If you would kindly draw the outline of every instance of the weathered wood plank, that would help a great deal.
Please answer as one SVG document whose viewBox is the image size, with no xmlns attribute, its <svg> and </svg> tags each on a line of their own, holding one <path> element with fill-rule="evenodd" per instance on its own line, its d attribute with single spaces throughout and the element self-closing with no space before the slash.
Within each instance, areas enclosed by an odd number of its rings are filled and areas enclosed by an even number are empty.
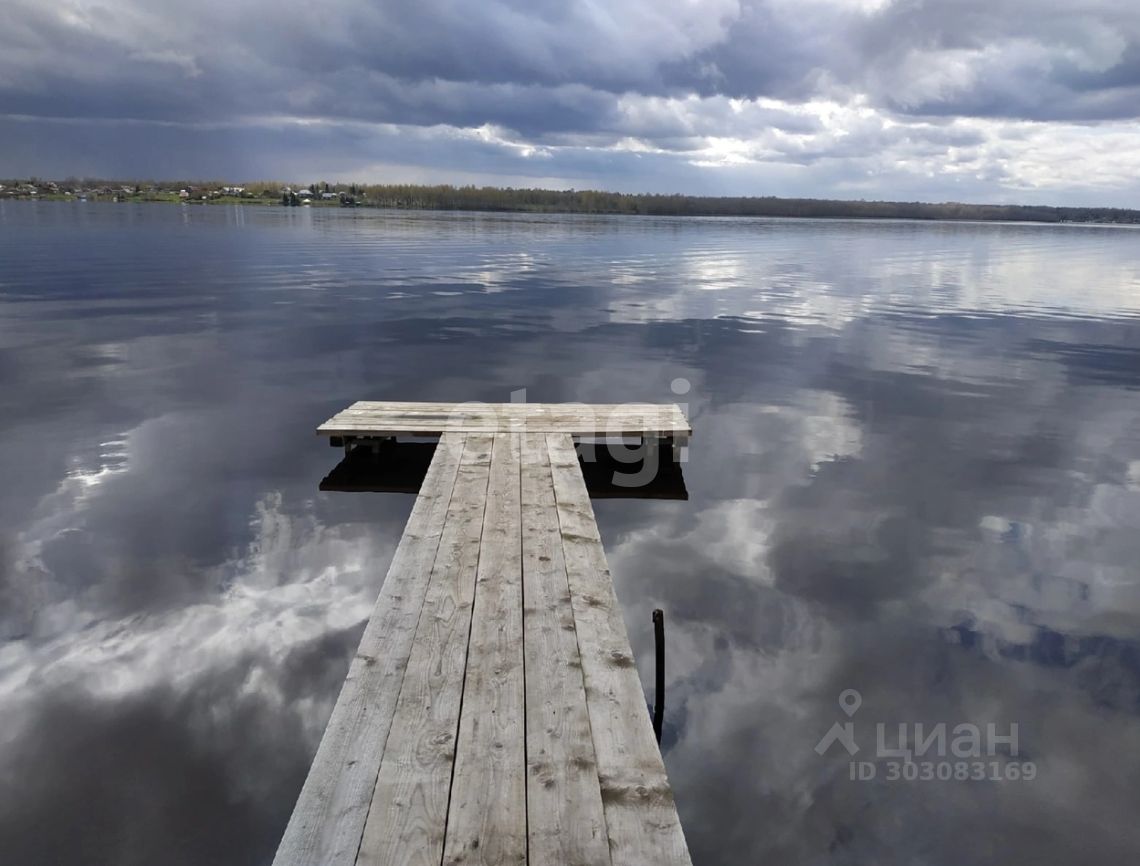
<svg viewBox="0 0 1140 866">
<path fill-rule="evenodd" d="M 548 435 L 552 475 L 580 652 L 612 861 L 627 866 L 659 866 L 691 863 L 660 753 L 655 741 L 643 693 L 597 527 L 571 438 L 566 435 Z"/>
<path fill-rule="evenodd" d="M 657 412 L 677 404 L 639 402 L 617 403 L 579 403 L 573 402 L 551 403 L 536 402 L 490 403 L 477 401 L 455 402 L 369 401 L 356 401 L 348 409 L 359 411 L 382 411 L 421 414 L 428 414 L 454 411 L 458 409 L 465 411 L 496 410 L 502 408 L 508 411 L 533 415 L 548 413 L 609 410 Z"/>
<path fill-rule="evenodd" d="M 522 501 L 523 613 L 526 697 L 527 798 L 529 866 L 600 866 L 611 862 L 576 633 L 546 439 L 543 435 L 527 434 L 522 449 Z"/>
<path fill-rule="evenodd" d="M 491 456 L 491 438 L 468 435 L 415 637 L 380 769 L 357 861 L 362 866 L 439 866 L 442 855 L 470 629 Z"/>
<path fill-rule="evenodd" d="M 493 417 L 501 419 L 560 419 L 569 423 L 578 418 L 584 418 L 592 422 L 600 417 L 659 418 L 672 420 L 677 418 L 679 409 L 675 404 L 647 405 L 505 404 L 490 404 L 472 405 L 458 404 L 430 409 L 405 409 L 384 404 L 355 404 L 337 414 L 345 416 L 414 418 L 420 420 L 432 418 L 472 418 Z"/>
<path fill-rule="evenodd" d="M 410 417 L 431 417 L 456 414 L 467 415 L 495 414 L 506 417 L 591 417 L 601 414 L 612 414 L 658 416 L 672 415 L 675 404 L 636 404 L 516 403 L 458 403 L 426 405 L 359 401 L 343 410 L 359 414 L 389 414 Z"/>
<path fill-rule="evenodd" d="M 321 425 L 317 432 L 322 435 L 375 436 L 420 434 L 429 435 L 445 431 L 480 432 L 562 432 L 580 436 L 634 436 L 647 435 L 686 440 L 692 432 L 683 412 L 677 404 L 571 404 L 518 403 L 496 404 L 470 403 L 439 403 L 431 404 L 358 401 Z"/>
<path fill-rule="evenodd" d="M 348 866 L 355 861 L 384 748 L 389 733 L 416 628 L 457 475 L 465 434 L 444 434 L 438 446 L 380 592 L 375 607 L 274 860 L 276 866 Z"/>
<path fill-rule="evenodd" d="M 521 520 L 518 437 L 499 433 L 494 439 L 460 723 L 443 862 L 447 864 L 485 864 L 489 866 L 515 866 L 526 862 L 524 682 L 522 635 Z"/>
</svg>

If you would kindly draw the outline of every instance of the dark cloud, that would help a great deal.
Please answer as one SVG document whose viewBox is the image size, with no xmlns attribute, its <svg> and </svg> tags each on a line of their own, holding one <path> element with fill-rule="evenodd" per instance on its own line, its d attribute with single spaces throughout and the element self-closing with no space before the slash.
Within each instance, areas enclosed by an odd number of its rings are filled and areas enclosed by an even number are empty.
<svg viewBox="0 0 1140 866">
<path fill-rule="evenodd" d="M 869 186 L 881 197 L 901 197 L 913 186 L 927 198 L 1032 198 L 1039 190 L 1070 198 L 1083 192 L 1105 197 L 1131 181 L 1114 172 L 1110 154 L 1136 145 L 1101 127 L 1134 119 L 1140 107 L 1140 12 L 1125 0 L 1081 0 L 1044 14 L 1029 0 L 944 2 L 849 0 L 703 0 L 699 3 L 626 3 L 614 8 L 582 3 L 483 2 L 476 14 L 447 0 L 398 5 L 344 0 L 316 14 L 304 3 L 182 4 L 118 0 L 95 7 L 9 0 L 0 16 L 0 116 L 73 120 L 66 134 L 40 125 L 30 146 L 14 138 L 0 151 L 0 172 L 132 174 L 118 165 L 140 160 L 178 174 L 162 124 L 218 133 L 180 163 L 200 174 L 265 175 L 244 167 L 256 161 L 286 168 L 322 160 L 340 175 L 477 178 L 501 182 L 574 180 L 576 185 L 673 191 L 801 192 L 854 194 Z M 1063 135 L 1045 158 L 1039 145 L 1001 154 L 1002 145 L 1019 141 L 1021 121 L 1044 124 L 1037 136 Z M 487 126 L 512 145 L 498 148 L 479 168 L 481 140 L 466 133 Z M 1093 149 L 1104 177 L 1072 172 L 1072 161 Z M 548 164 L 513 165 L 519 148 L 548 148 Z M 936 143 L 928 128 L 952 121 L 970 127 Z M 594 150 L 611 150 L 621 169 L 588 166 Z M 620 155 L 630 149 L 657 155 L 661 172 Z M 913 137 L 926 138 L 930 151 L 917 159 L 907 145 Z M 414 153 L 425 148 L 451 150 L 436 163 Z M 297 122 L 322 125 L 324 133 L 288 127 Z M 59 153 L 51 158 L 35 152 L 46 145 Z M 406 162 L 388 152 L 412 151 Z M 112 134 L 98 124 L 124 127 Z"/>
<path fill-rule="evenodd" d="M 860 66 L 871 93 L 878 95 L 888 106 L 905 113 L 1049 120 L 1099 120 L 1135 118 L 1140 110 L 1140 70 L 1135 63 L 1140 42 L 1140 14 L 1133 4 L 1118 2 L 1069 3 L 1041 16 L 1039 5 L 1027 0 L 1001 0 L 990 2 L 933 3 L 905 0 L 887 5 L 857 32 Z"/>
</svg>

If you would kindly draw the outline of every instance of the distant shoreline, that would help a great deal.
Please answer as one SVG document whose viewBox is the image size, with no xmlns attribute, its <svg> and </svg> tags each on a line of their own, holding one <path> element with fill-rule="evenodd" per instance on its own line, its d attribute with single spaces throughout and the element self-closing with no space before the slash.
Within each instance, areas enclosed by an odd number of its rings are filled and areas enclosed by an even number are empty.
<svg viewBox="0 0 1140 866">
<path fill-rule="evenodd" d="M 895 219 L 936 221 L 1025 222 L 1052 224 L 1140 225 L 1140 210 L 1114 208 L 814 199 L 633 194 L 592 191 L 439 186 L 313 183 L 312 188 L 271 182 L 256 182 L 236 187 L 214 182 L 43 181 L 34 179 L 29 181 L 0 181 L 0 200 L 104 201 L 282 206 L 285 202 L 316 207 L 360 207 L 402 210 L 507 213 L 851 219 Z"/>
</svg>

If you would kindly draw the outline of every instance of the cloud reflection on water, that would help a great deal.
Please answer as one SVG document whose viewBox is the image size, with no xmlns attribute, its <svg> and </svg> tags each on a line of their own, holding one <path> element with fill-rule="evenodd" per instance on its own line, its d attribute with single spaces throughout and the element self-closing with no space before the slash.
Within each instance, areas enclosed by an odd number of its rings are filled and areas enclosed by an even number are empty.
<svg viewBox="0 0 1140 866">
<path fill-rule="evenodd" d="M 669 662 L 665 754 L 695 861 L 791 863 L 1129 860 L 1140 850 L 1132 816 L 1140 805 L 1128 758 L 1140 744 L 1140 579 L 1140 297 L 1132 232 L 1062 227 L 821 223 L 250 212 L 237 221 L 224 209 L 38 206 L 0 210 L 0 398 L 8 418 L 0 434 L 7 486 L 0 496 L 0 804 L 0 844 L 23 862 L 261 862 L 272 854 L 411 503 L 410 497 L 317 492 L 338 455 L 310 436 L 316 423 L 355 398 L 502 400 L 524 386 L 530 400 L 671 400 L 671 381 L 684 377 L 695 434 L 685 475 L 691 501 L 595 503 L 644 682 L 652 682 L 650 610 L 667 610 Z M 851 783 L 842 759 L 814 754 L 844 688 L 859 688 L 869 720 L 1020 723 L 1022 747 L 1041 767 L 1035 783 Z"/>
</svg>

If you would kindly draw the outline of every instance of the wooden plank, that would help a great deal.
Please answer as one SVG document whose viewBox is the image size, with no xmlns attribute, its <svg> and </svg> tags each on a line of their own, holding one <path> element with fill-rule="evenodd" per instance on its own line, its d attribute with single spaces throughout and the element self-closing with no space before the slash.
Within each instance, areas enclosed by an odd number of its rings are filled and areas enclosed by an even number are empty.
<svg viewBox="0 0 1140 866">
<path fill-rule="evenodd" d="M 499 433 L 494 440 L 459 732 L 446 835 L 444 863 L 513 866 L 526 863 L 524 683 L 522 641 L 521 518 L 518 437 Z"/>
<path fill-rule="evenodd" d="M 317 432 L 322 435 L 376 436 L 410 434 L 430 435 L 444 431 L 483 432 L 563 432 L 581 436 L 651 435 L 686 440 L 692 431 L 679 406 L 675 404 L 553 404 L 509 403 L 505 404 L 451 403 L 430 404 L 358 401 L 320 426 Z"/>
<path fill-rule="evenodd" d="M 527 407 L 507 405 L 469 410 L 458 407 L 448 412 L 408 412 L 402 411 L 345 409 L 333 418 L 346 421 L 379 420 L 398 421 L 423 425 L 434 421 L 455 423 L 493 421 L 506 424 L 519 425 L 544 421 L 569 425 L 585 425 L 595 429 L 604 429 L 608 426 L 621 426 L 627 422 L 637 425 L 648 422 L 666 426 L 688 426 L 676 407 L 654 407 L 648 410 L 626 407 L 602 407 L 598 406 L 557 409 L 538 407 L 539 411 L 524 411 Z"/>
<path fill-rule="evenodd" d="M 382 762 L 357 861 L 362 866 L 428 864 L 439 866 L 442 855 L 470 629 L 491 456 L 491 438 L 468 435 L 445 524 Z"/>
<path fill-rule="evenodd" d="M 407 437 L 435 437 L 444 432 L 459 432 L 489 434 L 501 432 L 566 433 L 565 425 L 536 424 L 514 430 L 506 430 L 500 425 L 489 424 L 484 426 L 466 425 L 431 429 L 412 425 L 380 425 L 369 423 L 354 425 L 342 425 L 322 431 L 322 435 L 352 439 Z M 648 437 L 659 440 L 671 440 L 674 447 L 688 446 L 689 440 L 683 431 L 640 426 L 626 428 L 620 431 L 579 430 L 570 434 L 577 437 L 604 438 L 619 438 L 626 439 Z"/>
<path fill-rule="evenodd" d="M 482 407 L 477 410 L 469 410 L 458 406 L 450 411 L 429 412 L 425 413 L 383 410 L 360 410 L 349 408 L 333 417 L 360 418 L 412 419 L 422 422 L 429 419 L 454 420 L 492 418 L 496 420 L 516 423 L 541 420 L 557 420 L 571 425 L 581 418 L 591 424 L 600 419 L 659 419 L 663 422 L 686 423 L 677 406 L 660 406 L 647 410 L 618 406 L 612 407 L 590 406 L 560 408 L 546 407 L 535 407 L 538 411 L 532 410 L 528 407 L 506 404 L 492 407 Z"/>
<path fill-rule="evenodd" d="M 608 836 L 613 862 L 629 866 L 657 866 L 691 863 L 660 753 L 655 741 L 643 693 L 590 502 L 569 435 L 548 435 L 553 481 L 580 652 Z"/>
<path fill-rule="evenodd" d="M 332 435 L 329 430 L 349 430 L 356 431 L 374 429 L 393 429 L 442 432 L 560 432 L 578 436 L 602 437 L 615 436 L 632 437 L 661 432 L 687 434 L 688 430 L 682 423 L 666 418 L 639 418 L 599 416 L 595 419 L 561 418 L 500 419 L 489 416 L 466 416 L 450 419 L 412 419 L 400 416 L 341 416 L 319 430 L 320 435 Z"/>
<path fill-rule="evenodd" d="M 416 628 L 457 475 L 465 434 L 444 434 L 439 443 L 357 651 L 274 860 L 275 866 L 348 866 L 355 861 L 384 748 L 389 733 Z"/>
<path fill-rule="evenodd" d="M 545 435 L 528 434 L 523 441 L 521 490 L 522 498 L 523 617 L 526 700 L 527 801 L 529 866 L 563 866 L 568 863 L 598 866 L 611 862 L 581 665 Z"/>
<path fill-rule="evenodd" d="M 524 425 L 506 425 L 497 422 L 477 423 L 466 421 L 453 423 L 423 424 L 407 422 L 376 420 L 357 421 L 339 422 L 322 426 L 318 433 L 323 436 L 356 438 L 405 436 L 410 437 L 433 437 L 445 432 L 494 433 L 501 432 L 530 433 L 566 433 L 579 437 L 627 439 L 646 436 L 658 439 L 672 439 L 684 445 L 689 443 L 687 429 L 647 423 L 630 423 L 619 427 L 551 422 L 531 422 Z"/>
<path fill-rule="evenodd" d="M 444 413 L 458 411 L 476 412 L 481 411 L 506 411 L 531 415 L 588 410 L 612 410 L 656 412 L 673 407 L 677 404 L 636 402 L 618 403 L 585 403 L 569 402 L 555 403 L 533 402 L 493 403 L 475 401 L 457 402 L 365 401 L 357 401 L 347 408 L 356 411 L 391 412 L 417 414 Z"/>
<path fill-rule="evenodd" d="M 587 416 L 600 413 L 651 416 L 672 414 L 672 408 L 677 404 L 646 404 L 520 403 L 463 403 L 441 404 L 408 404 L 359 401 L 342 411 L 360 414 L 389 414 L 413 417 L 428 417 L 450 415 L 473 415 L 496 414 L 507 417 L 578 416 Z"/>
<path fill-rule="evenodd" d="M 626 426 L 639 427 L 644 426 L 687 427 L 687 422 L 672 411 L 635 412 L 623 411 L 620 407 L 612 410 L 595 407 L 588 411 L 545 413 L 522 413 L 505 409 L 494 411 L 440 413 L 413 413 L 346 410 L 334 416 L 333 421 L 356 422 L 396 422 L 414 426 L 448 423 L 454 425 L 495 423 L 508 427 L 519 427 L 542 423 L 567 426 L 566 432 L 577 432 L 578 428 L 602 430 Z"/>
</svg>

